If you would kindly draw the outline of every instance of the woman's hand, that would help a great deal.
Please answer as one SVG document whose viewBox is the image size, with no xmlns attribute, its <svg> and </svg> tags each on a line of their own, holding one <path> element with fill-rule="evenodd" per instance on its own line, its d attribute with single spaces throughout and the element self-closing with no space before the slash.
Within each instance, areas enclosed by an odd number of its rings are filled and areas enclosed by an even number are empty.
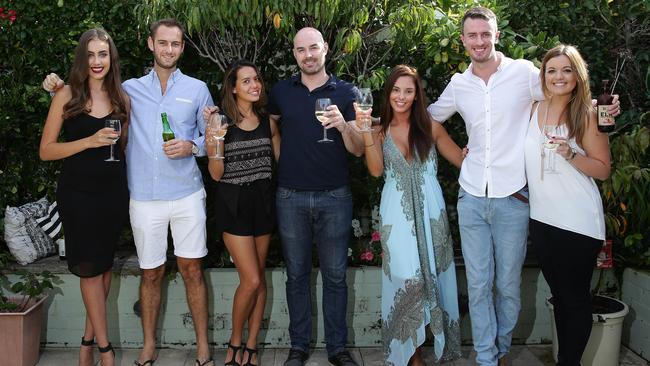
<svg viewBox="0 0 650 366">
<path fill-rule="evenodd" d="M 556 136 L 552 137 L 552 142 L 559 144 L 555 152 L 566 160 L 572 159 L 575 153 L 575 152 L 569 145 L 566 139 L 567 138 L 559 137 L 554 137 Z"/>
<path fill-rule="evenodd" d="M 115 144 L 119 135 L 116 131 L 111 128 L 106 127 L 99 130 L 94 134 L 86 138 L 86 144 L 88 148 L 95 148 Z"/>
<path fill-rule="evenodd" d="M 372 119 L 371 113 L 372 115 L 372 109 L 366 110 L 368 111 L 363 111 L 359 108 L 357 103 L 355 101 L 354 105 L 355 113 L 355 121 L 349 125 L 353 128 L 353 130 L 359 133 L 370 133 L 371 131 L 370 127 Z"/>
</svg>

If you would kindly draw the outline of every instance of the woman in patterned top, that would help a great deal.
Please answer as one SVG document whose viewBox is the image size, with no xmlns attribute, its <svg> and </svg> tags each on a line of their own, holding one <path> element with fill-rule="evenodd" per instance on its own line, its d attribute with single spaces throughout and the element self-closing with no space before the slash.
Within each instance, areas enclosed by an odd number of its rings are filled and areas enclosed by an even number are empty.
<svg viewBox="0 0 650 366">
<path fill-rule="evenodd" d="M 380 204 L 381 228 L 381 239 L 383 250 L 382 299 L 382 342 L 386 365 L 425 365 L 420 348 L 425 340 L 425 328 L 427 324 L 434 337 L 434 352 L 436 360 L 450 360 L 460 357 L 460 335 L 456 280 L 453 249 L 441 187 L 437 180 L 437 161 L 436 146 L 445 158 L 459 168 L 462 161 L 462 152 L 439 123 L 432 122 L 425 108 L 426 102 L 420 77 L 414 68 L 404 65 L 393 67 L 385 85 L 380 127 L 371 132 L 364 132 L 366 162 L 371 175 L 378 177 L 383 174 L 385 178 Z M 370 118 L 370 111 L 364 112 L 357 109 L 357 122 Z"/>
<path fill-rule="evenodd" d="M 266 288 L 264 270 L 272 230 L 275 224 L 274 201 L 271 180 L 273 159 L 279 158 L 280 138 L 276 125 L 270 121 L 263 109 L 265 102 L 264 84 L 255 65 L 247 61 L 239 60 L 230 65 L 225 74 L 221 98 L 221 108 L 234 124 L 228 128 L 224 143 L 219 146 L 224 149 L 225 159 L 209 159 L 209 173 L 217 183 L 215 190 L 216 219 L 218 232 L 223 234 L 223 239 L 238 271 L 240 283 L 235 293 L 232 310 L 232 331 L 224 365 L 257 365 L 257 341 L 266 300 Z M 209 156 L 214 156 L 217 148 L 210 137 L 216 132 L 209 126 L 206 132 L 206 145 Z M 244 323 L 248 320 L 248 338 L 244 345 L 242 339 Z M 204 116 L 215 111 L 216 107 L 204 109 Z"/>
</svg>

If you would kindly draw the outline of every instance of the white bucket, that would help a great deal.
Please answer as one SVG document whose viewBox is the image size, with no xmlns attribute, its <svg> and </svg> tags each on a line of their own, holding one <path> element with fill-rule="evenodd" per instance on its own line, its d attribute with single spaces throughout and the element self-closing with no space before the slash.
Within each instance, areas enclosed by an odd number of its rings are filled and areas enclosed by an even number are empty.
<svg viewBox="0 0 650 366">
<path fill-rule="evenodd" d="M 618 366 L 620 349 L 622 328 L 624 317 L 628 314 L 629 310 L 628 306 L 619 300 L 606 296 L 598 295 L 593 298 L 592 303 L 595 305 L 611 305 L 616 311 L 592 313 L 593 321 L 591 334 L 581 359 L 581 366 Z M 553 339 L 553 357 L 557 361 L 558 344 L 552 304 L 548 298 L 546 302 L 551 314 Z"/>
</svg>

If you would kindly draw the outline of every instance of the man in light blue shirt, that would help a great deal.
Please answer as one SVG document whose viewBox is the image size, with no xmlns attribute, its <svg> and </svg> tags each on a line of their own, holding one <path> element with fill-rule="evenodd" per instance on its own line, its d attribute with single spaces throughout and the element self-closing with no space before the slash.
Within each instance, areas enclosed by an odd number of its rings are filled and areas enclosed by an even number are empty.
<svg viewBox="0 0 650 366">
<path fill-rule="evenodd" d="M 185 283 L 187 298 L 195 328 L 197 347 L 197 362 L 202 365 L 211 363 L 207 334 L 208 317 L 207 292 L 200 259 L 207 254 L 206 239 L 205 191 L 203 187 L 202 178 L 193 155 L 203 154 L 205 124 L 202 115 L 202 106 L 214 104 L 205 83 L 183 74 L 176 66 L 184 48 L 183 25 L 172 19 L 165 19 L 152 24 L 148 43 L 149 49 L 153 52 L 155 61 L 153 70 L 143 77 L 126 81 L 123 85 L 131 100 L 131 116 L 127 150 L 127 167 L 130 195 L 130 217 L 140 265 L 143 270 L 140 288 L 144 347 L 135 365 L 146 365 L 147 361 L 155 359 L 155 334 L 160 306 L 161 283 L 164 275 L 167 245 L 167 231 L 170 224 L 179 270 Z M 166 113 L 175 138 L 164 143 L 162 139 L 162 113 Z"/>
<path fill-rule="evenodd" d="M 148 45 L 154 56 L 154 69 L 142 78 L 126 80 L 122 85 L 130 98 L 131 108 L 126 156 L 130 199 L 130 218 L 140 266 L 142 270 L 140 293 L 144 347 L 134 365 L 139 366 L 152 365 L 155 360 L 155 336 L 161 300 L 161 287 L 165 269 L 168 229 L 170 225 L 179 270 L 185 283 L 187 298 L 195 329 L 197 348 L 197 363 L 201 365 L 213 365 L 207 338 L 208 319 L 207 292 L 202 271 L 201 258 L 207 254 L 206 235 L 205 191 L 203 187 L 202 178 L 194 157 L 203 153 L 205 123 L 202 116 L 203 105 L 214 105 L 208 89 L 204 82 L 185 75 L 176 66 L 184 48 L 184 30 L 182 25 L 174 19 L 164 19 L 151 24 Z M 162 113 L 166 113 L 175 138 L 164 143 L 162 138 Z M 44 89 L 51 90 L 63 85 L 58 76 L 51 74 L 44 82 Z"/>
</svg>

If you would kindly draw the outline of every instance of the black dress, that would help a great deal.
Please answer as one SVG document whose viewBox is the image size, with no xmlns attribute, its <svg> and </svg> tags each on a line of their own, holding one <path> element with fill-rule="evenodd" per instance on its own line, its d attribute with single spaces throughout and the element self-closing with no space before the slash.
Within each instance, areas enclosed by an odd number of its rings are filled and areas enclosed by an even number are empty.
<svg viewBox="0 0 650 366">
<path fill-rule="evenodd" d="M 112 268 L 117 241 L 127 219 L 129 201 L 125 161 L 120 155 L 116 144 L 114 150 L 119 162 L 111 162 L 103 161 L 110 156 L 110 146 L 87 149 L 64 159 L 57 187 L 57 199 L 63 226 L 66 246 L 66 256 L 70 272 L 80 277 L 92 277 L 103 273 Z M 63 121 L 63 134 L 67 142 L 91 136 L 104 126 L 105 122 L 110 116 L 97 118 L 84 113 Z"/>
</svg>

